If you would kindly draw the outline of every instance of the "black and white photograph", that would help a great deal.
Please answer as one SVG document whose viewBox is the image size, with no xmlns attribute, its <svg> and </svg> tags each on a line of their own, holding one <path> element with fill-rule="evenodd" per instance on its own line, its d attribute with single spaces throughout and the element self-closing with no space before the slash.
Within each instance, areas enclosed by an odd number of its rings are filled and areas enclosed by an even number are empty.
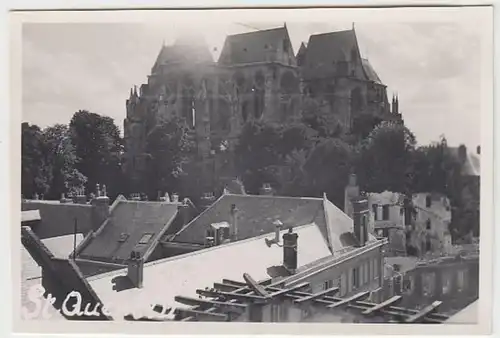
<svg viewBox="0 0 500 338">
<path fill-rule="evenodd" d="M 16 31 L 18 110 L 16 125 L 20 150 L 16 200 L 21 198 L 20 222 L 13 223 L 14 315 L 20 333 L 39 322 L 51 332 L 75 322 L 88 328 L 117 321 L 116 331 L 125 333 L 124 324 L 162 331 L 162 326 L 178 321 L 178 332 L 211 322 L 304 324 L 303 329 L 319 323 L 358 328 L 360 324 L 378 324 L 364 334 L 385 328 L 397 332 L 392 324 L 415 324 L 415 330 L 448 326 L 456 329 L 490 324 L 492 240 L 492 185 L 493 53 L 492 8 L 424 8 L 231 9 L 128 11 L 20 13 Z"/>
</svg>

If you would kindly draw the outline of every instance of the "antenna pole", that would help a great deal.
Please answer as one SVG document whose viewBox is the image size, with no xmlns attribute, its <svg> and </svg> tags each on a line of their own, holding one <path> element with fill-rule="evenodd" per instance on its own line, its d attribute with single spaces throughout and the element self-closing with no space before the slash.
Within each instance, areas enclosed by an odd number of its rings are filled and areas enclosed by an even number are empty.
<svg viewBox="0 0 500 338">
<path fill-rule="evenodd" d="M 77 219 L 75 216 L 74 221 L 74 233 L 73 250 L 73 260 L 77 259 L 76 258 L 76 244 L 77 228 Z"/>
</svg>

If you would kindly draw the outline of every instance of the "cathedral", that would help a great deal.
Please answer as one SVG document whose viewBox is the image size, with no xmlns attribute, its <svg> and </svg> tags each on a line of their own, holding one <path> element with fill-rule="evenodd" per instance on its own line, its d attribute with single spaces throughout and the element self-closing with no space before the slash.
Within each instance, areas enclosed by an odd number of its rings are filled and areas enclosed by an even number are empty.
<svg viewBox="0 0 500 338">
<path fill-rule="evenodd" d="M 162 47 L 152 68 L 147 83 L 132 89 L 126 104 L 126 118 L 124 122 L 125 149 L 124 166 L 125 173 L 133 186 L 138 186 L 147 164 L 145 150 L 147 134 L 160 122 L 174 116 L 182 118 L 188 123 L 189 133 L 196 145 L 198 161 L 197 184 L 210 192 L 225 178 L 236 176 L 231 159 L 231 153 L 243 125 L 248 121 L 256 120 L 286 124 L 300 118 L 304 107 L 312 104 L 319 113 L 328 114 L 334 117 L 344 129 L 349 130 L 356 118 L 367 115 L 376 116 L 383 120 L 400 118 L 397 98 L 393 98 L 391 106 L 388 102 L 386 88 L 368 61 L 361 56 L 354 27 L 349 30 L 313 35 L 294 53 L 286 24 L 282 27 L 228 36 L 225 41 L 218 60 L 214 61 L 208 46 L 195 38 L 179 39 L 172 45 Z"/>
</svg>

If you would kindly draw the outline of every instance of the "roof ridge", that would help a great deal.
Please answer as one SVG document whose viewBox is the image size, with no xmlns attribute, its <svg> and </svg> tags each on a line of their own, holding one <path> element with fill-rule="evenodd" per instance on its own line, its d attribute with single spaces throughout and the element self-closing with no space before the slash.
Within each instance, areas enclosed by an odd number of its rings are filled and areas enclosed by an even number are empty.
<svg viewBox="0 0 500 338">
<path fill-rule="evenodd" d="M 261 30 L 259 29 L 255 31 L 249 32 L 240 33 L 227 35 L 226 39 L 227 38 L 230 38 L 238 36 L 256 34 L 266 32 L 281 30 L 286 30 L 286 27 L 282 26 L 280 27 L 271 28 L 267 29 L 263 29 Z"/>
<path fill-rule="evenodd" d="M 251 198 L 258 198 L 279 199 L 286 199 L 301 200 L 322 201 L 322 198 L 318 197 L 306 197 L 286 196 L 266 195 L 247 194 L 243 195 L 239 194 L 234 194 L 228 193 L 230 194 L 226 194 L 223 196 L 239 196 Z"/>
</svg>

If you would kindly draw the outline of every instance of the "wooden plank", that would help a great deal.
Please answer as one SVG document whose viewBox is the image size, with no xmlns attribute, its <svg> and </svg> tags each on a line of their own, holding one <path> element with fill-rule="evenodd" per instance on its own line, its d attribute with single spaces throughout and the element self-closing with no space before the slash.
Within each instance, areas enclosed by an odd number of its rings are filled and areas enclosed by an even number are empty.
<svg viewBox="0 0 500 338">
<path fill-rule="evenodd" d="M 271 294 L 270 295 L 271 298 L 274 298 L 285 295 L 285 296 L 290 293 L 303 288 L 309 286 L 309 284 L 308 282 L 304 282 L 299 284 L 298 284 L 295 286 L 289 288 L 283 289 L 279 290 L 281 291 L 276 291 Z"/>
<path fill-rule="evenodd" d="M 176 296 L 174 300 L 185 305 L 194 306 L 198 306 L 207 305 L 219 308 L 227 309 L 227 310 L 240 313 L 246 310 L 247 305 L 238 303 L 226 302 L 222 302 L 210 300 L 200 299 L 188 297 L 180 296 Z"/>
<path fill-rule="evenodd" d="M 401 301 L 402 297 L 398 295 L 397 295 L 381 303 L 377 304 L 374 306 L 362 312 L 363 315 L 370 315 L 374 313 L 375 312 L 387 307 L 400 301 Z"/>
<path fill-rule="evenodd" d="M 337 293 L 339 290 L 339 288 L 337 287 L 333 287 L 326 290 L 313 294 L 303 297 L 299 299 L 294 300 L 294 303 L 302 303 L 308 301 L 314 300 L 324 296 Z"/>
<path fill-rule="evenodd" d="M 417 322 L 436 310 L 442 303 L 441 301 L 434 301 L 433 303 L 419 311 L 417 314 L 411 316 L 404 321 L 407 323 L 413 323 Z"/>
<path fill-rule="evenodd" d="M 230 285 L 232 284 L 220 283 L 214 283 L 214 288 L 218 290 L 226 292 L 230 292 L 238 290 L 239 288 L 238 286 Z"/>
<path fill-rule="evenodd" d="M 386 310 L 397 312 L 400 312 L 402 316 L 403 315 L 413 315 L 418 313 L 419 311 L 414 309 L 402 307 L 394 306 L 389 306 Z M 450 317 L 448 316 L 443 314 L 437 313 L 432 313 L 427 316 L 427 318 L 438 321 L 442 321 L 446 320 Z M 357 304 L 370 307 L 377 304 L 375 304 L 370 302 L 363 301 L 359 301 L 359 300 L 355 302 Z"/>
<path fill-rule="evenodd" d="M 222 283 L 225 284 L 236 286 L 242 288 L 244 288 L 248 286 L 246 283 L 242 282 L 240 282 L 228 279 L 224 279 L 223 278 Z"/>
<path fill-rule="evenodd" d="M 178 308 L 174 311 L 176 315 L 184 316 L 188 316 L 195 317 L 197 321 L 198 320 L 215 321 L 227 321 L 228 319 L 228 315 L 219 313 L 202 311 L 195 310 L 191 309 L 182 308 Z"/>
<path fill-rule="evenodd" d="M 264 297 L 270 297 L 270 293 L 266 291 L 264 287 L 258 284 L 249 274 L 245 273 L 244 272 L 243 277 L 247 284 L 249 288 L 250 288 L 257 294 Z"/>
<path fill-rule="evenodd" d="M 195 291 L 197 294 L 208 297 L 221 297 L 245 301 L 258 301 L 265 302 L 268 298 L 256 295 L 250 295 L 233 293 L 220 291 L 204 290 L 199 289 Z"/>
<path fill-rule="evenodd" d="M 370 292 L 371 291 L 366 291 L 355 294 L 351 297 L 347 298 L 333 304 L 327 306 L 327 308 L 331 309 L 339 307 L 355 301 L 369 296 Z"/>
</svg>

